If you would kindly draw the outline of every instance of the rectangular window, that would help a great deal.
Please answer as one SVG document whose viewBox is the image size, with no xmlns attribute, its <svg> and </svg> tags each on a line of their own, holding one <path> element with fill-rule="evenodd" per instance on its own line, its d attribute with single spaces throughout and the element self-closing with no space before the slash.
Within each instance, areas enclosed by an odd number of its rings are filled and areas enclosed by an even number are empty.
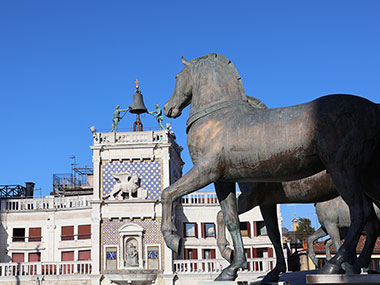
<svg viewBox="0 0 380 285">
<path fill-rule="evenodd" d="M 41 241 L 41 228 L 29 228 L 29 242 L 36 242 Z"/>
<path fill-rule="evenodd" d="M 216 257 L 216 253 L 215 249 L 204 249 L 202 250 L 203 252 L 203 259 L 215 259 Z"/>
<path fill-rule="evenodd" d="M 197 228 L 197 224 L 195 223 L 184 223 L 184 236 L 187 237 L 198 237 L 198 232 L 197 234 L 198 229 Z"/>
<path fill-rule="evenodd" d="M 28 261 L 31 262 L 40 262 L 41 260 L 41 254 L 40 252 L 36 252 L 34 253 L 29 253 L 28 256 Z"/>
<path fill-rule="evenodd" d="M 18 262 L 16 263 L 24 262 L 24 253 L 12 253 L 12 262 Z"/>
<path fill-rule="evenodd" d="M 191 260 L 198 259 L 197 253 L 197 249 L 186 248 L 185 251 L 185 260 Z"/>
<path fill-rule="evenodd" d="M 74 226 L 62 226 L 61 231 L 61 240 L 63 241 L 70 240 L 74 240 Z"/>
<path fill-rule="evenodd" d="M 157 246 L 148 246 L 147 249 L 147 254 L 148 262 L 147 260 L 148 269 L 154 270 L 158 270 L 159 268 L 159 247 Z"/>
<path fill-rule="evenodd" d="M 62 252 L 61 253 L 61 261 L 74 261 L 74 251 L 64 251 Z"/>
<path fill-rule="evenodd" d="M 257 248 L 257 256 L 258 258 L 262 258 L 264 257 L 264 253 L 267 253 L 268 252 L 268 248 Z"/>
<path fill-rule="evenodd" d="M 91 239 L 91 225 L 79 225 L 78 228 L 78 239 Z"/>
<path fill-rule="evenodd" d="M 244 237 L 251 237 L 250 223 L 248 222 L 240 222 L 240 227 L 241 235 Z"/>
<path fill-rule="evenodd" d="M 91 260 L 91 250 L 82 250 L 78 251 L 78 260 L 80 261 Z"/>
<path fill-rule="evenodd" d="M 117 248 L 115 247 L 107 247 L 106 250 L 106 269 L 109 270 L 117 270 Z"/>
<path fill-rule="evenodd" d="M 25 242 L 25 228 L 13 228 L 13 234 L 12 241 L 15 242 Z"/>
<path fill-rule="evenodd" d="M 203 223 L 201 224 L 202 228 L 202 238 L 213 237 L 215 237 L 215 227 L 214 223 Z"/>
<path fill-rule="evenodd" d="M 265 222 L 263 221 L 259 221 L 261 222 L 257 222 L 257 231 L 259 236 L 262 235 L 267 235 L 267 230 L 265 224 Z"/>
</svg>

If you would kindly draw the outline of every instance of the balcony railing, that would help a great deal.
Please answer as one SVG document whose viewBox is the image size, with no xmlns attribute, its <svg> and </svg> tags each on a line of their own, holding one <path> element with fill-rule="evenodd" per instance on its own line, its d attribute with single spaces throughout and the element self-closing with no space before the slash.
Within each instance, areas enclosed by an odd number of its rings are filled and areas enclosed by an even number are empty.
<svg viewBox="0 0 380 285">
<path fill-rule="evenodd" d="M 202 204 L 210 204 L 214 205 L 218 204 L 218 200 L 215 192 L 199 192 L 197 193 L 186 195 L 180 198 L 180 203 L 185 204 L 183 205 Z"/>
<path fill-rule="evenodd" d="M 204 260 L 174 260 L 174 272 L 179 274 L 204 273 L 221 273 L 222 269 L 228 266 L 227 260 L 219 259 L 208 259 Z M 251 258 L 247 259 L 248 265 L 248 269 L 241 272 L 260 273 L 264 273 L 272 270 L 275 263 L 275 258 Z"/>
<path fill-rule="evenodd" d="M 92 270 L 92 261 L 73 261 L 71 262 L 35 262 L 13 263 L 0 263 L 0 277 L 9 276 L 17 276 L 40 275 L 86 275 L 91 274 Z"/>
<path fill-rule="evenodd" d="M 42 236 L 32 236 L 28 237 L 24 236 L 13 236 L 12 238 L 12 242 L 41 242 L 42 240 Z"/>
<path fill-rule="evenodd" d="M 79 208 L 90 207 L 91 195 L 87 195 L 85 196 L 61 197 L 53 197 L 33 199 L 6 199 L 0 200 L 0 210 L 13 211 L 30 211 L 37 210 L 56 209 L 75 208 Z"/>
</svg>

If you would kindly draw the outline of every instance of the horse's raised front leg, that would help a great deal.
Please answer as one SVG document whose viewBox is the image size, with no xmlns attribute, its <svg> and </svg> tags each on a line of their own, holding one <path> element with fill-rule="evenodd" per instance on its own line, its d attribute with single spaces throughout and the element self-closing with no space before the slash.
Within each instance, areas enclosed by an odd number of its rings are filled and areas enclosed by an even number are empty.
<svg viewBox="0 0 380 285">
<path fill-rule="evenodd" d="M 213 176 L 211 175 L 206 175 L 208 169 L 198 167 L 194 167 L 189 171 L 182 177 L 170 186 L 164 189 L 161 196 L 162 210 L 162 216 L 161 231 L 164 237 L 165 242 L 168 247 L 178 254 L 180 253 L 181 245 L 181 239 L 176 233 L 175 235 L 176 230 L 175 225 L 173 221 L 173 207 L 174 203 L 178 198 L 182 196 L 193 192 L 200 189 L 205 186 L 211 183 Z"/>
<path fill-rule="evenodd" d="M 268 235 L 274 247 L 276 255 L 276 264 L 275 268 L 266 275 L 262 281 L 263 283 L 268 282 L 276 282 L 279 278 L 279 274 L 286 271 L 286 264 L 283 252 L 282 243 L 280 234 L 279 229 L 277 211 L 277 205 L 276 204 L 272 205 L 260 205 L 260 209 L 267 229 Z"/>
<path fill-rule="evenodd" d="M 237 276 L 237 272 L 240 268 L 245 269 L 247 268 L 247 262 L 246 257 L 244 251 L 242 238 L 240 230 L 240 222 L 238 217 L 236 201 L 235 183 L 228 182 L 216 182 L 215 187 L 219 202 L 222 209 L 225 224 L 231 235 L 233 242 L 234 250 L 234 254 L 232 262 L 228 267 L 224 269 L 220 275 L 214 281 L 225 281 L 229 280 L 231 281 L 235 280 Z"/>
<path fill-rule="evenodd" d="M 317 268 L 319 267 L 318 262 L 318 258 L 317 260 L 316 256 L 313 245 L 314 245 L 314 241 L 327 235 L 327 234 L 323 229 L 321 226 L 319 229 L 312 234 L 307 237 L 307 241 L 309 250 L 309 256 L 312 261 Z"/>
</svg>

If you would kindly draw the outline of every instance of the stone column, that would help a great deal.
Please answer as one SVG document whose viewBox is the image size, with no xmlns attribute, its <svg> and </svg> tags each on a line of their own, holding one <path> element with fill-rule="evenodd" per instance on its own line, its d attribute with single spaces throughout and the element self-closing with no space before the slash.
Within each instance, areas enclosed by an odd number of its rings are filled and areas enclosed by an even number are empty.
<svg viewBox="0 0 380 285">
<path fill-rule="evenodd" d="M 103 262 L 101 255 L 102 246 L 100 237 L 101 233 L 101 205 L 100 201 L 99 201 L 92 204 L 92 216 L 91 220 L 92 222 L 91 226 L 92 236 L 92 247 L 91 251 L 92 255 L 92 274 L 100 274 L 101 266 Z"/>
</svg>

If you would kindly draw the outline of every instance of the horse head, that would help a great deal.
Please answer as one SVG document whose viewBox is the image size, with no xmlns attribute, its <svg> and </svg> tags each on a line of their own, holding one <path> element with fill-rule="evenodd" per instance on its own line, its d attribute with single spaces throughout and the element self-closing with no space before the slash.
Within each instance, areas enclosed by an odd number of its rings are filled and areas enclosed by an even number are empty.
<svg viewBox="0 0 380 285">
<path fill-rule="evenodd" d="M 226 57 L 218 54 L 211 54 L 204 56 L 189 61 L 182 57 L 182 63 L 186 66 L 176 77 L 176 83 L 174 91 L 171 97 L 164 107 L 166 116 L 175 118 L 181 115 L 182 110 L 191 103 L 192 105 L 190 113 L 193 113 L 198 110 L 214 104 L 218 102 L 236 100 L 247 101 L 247 97 L 244 91 L 240 76 L 235 67 Z"/>
<path fill-rule="evenodd" d="M 175 118 L 181 115 L 183 109 L 191 103 L 192 93 L 191 75 L 189 69 L 191 63 L 183 57 L 181 59 L 185 67 L 180 73 L 176 75 L 176 85 L 173 94 L 169 100 L 164 106 L 165 115 L 168 117 L 172 117 Z"/>
</svg>

